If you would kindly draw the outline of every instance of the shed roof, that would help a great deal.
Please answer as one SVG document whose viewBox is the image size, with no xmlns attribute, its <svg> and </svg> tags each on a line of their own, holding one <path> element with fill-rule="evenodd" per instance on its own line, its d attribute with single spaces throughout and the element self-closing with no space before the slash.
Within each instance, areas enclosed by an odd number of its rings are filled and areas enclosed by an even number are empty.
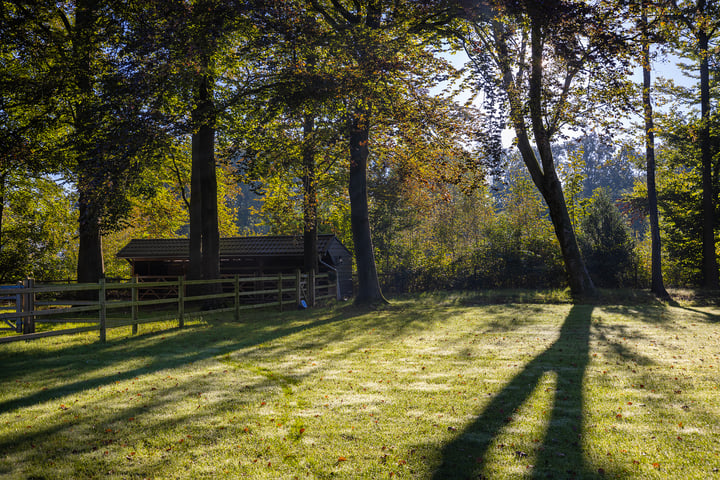
<svg viewBox="0 0 720 480">
<path fill-rule="evenodd" d="M 302 256 L 304 251 L 303 236 L 251 236 L 249 237 L 229 237 L 220 239 L 220 258 L 256 257 L 261 256 Z M 174 239 L 133 239 L 116 254 L 118 258 L 137 260 L 141 259 L 150 260 L 185 260 L 189 258 L 189 238 L 176 238 Z M 344 245 L 333 234 L 320 234 L 318 238 L 318 253 L 322 255 L 326 254 L 334 242 L 350 253 Z"/>
</svg>

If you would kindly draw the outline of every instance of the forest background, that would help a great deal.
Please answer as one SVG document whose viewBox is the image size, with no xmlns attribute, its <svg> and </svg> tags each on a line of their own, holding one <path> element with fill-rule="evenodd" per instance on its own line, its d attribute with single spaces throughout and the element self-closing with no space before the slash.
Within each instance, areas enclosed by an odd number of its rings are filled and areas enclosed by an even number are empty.
<svg viewBox="0 0 720 480">
<path fill-rule="evenodd" d="M 587 270 L 596 286 L 648 288 L 652 273 L 648 183 L 648 136 L 659 136 L 655 154 L 663 274 L 667 285 L 718 287 L 707 274 L 707 233 L 710 228 L 714 263 L 717 253 L 716 217 L 720 152 L 718 11 L 704 2 L 656 2 L 644 9 L 632 2 L 545 2 L 539 11 L 536 2 L 334 1 L 311 0 L 234 2 L 217 0 L 96 2 L 79 0 L 59 2 L 2 1 L 0 139 L 0 283 L 12 283 L 28 275 L 42 281 L 130 276 L 128 264 L 114 256 L 130 239 L 190 237 L 205 252 L 212 251 L 213 235 L 302 235 L 310 231 L 335 234 L 353 252 L 358 241 L 358 192 L 366 196 L 372 258 L 382 290 L 394 293 L 441 289 L 567 287 L 566 261 L 548 204 L 521 148 L 500 140 L 504 130 L 520 128 L 519 115 L 533 122 L 534 100 L 546 115 L 560 117 L 549 154 L 541 150 L 542 129 L 529 128 L 535 155 L 551 155 L 562 185 L 564 202 Z M 633 71 L 652 68 L 668 54 L 680 60 L 682 72 L 698 84 L 660 77 L 650 86 L 636 85 Z M 511 71 L 514 80 L 531 82 L 514 115 L 513 92 L 502 82 Z M 533 98 L 534 52 L 542 56 L 546 82 Z M 648 128 L 642 88 L 664 107 L 652 114 L 655 124 Z M 589 49 L 599 31 L 617 47 L 602 55 Z M 448 60 L 458 50 L 469 59 L 461 69 Z M 217 267 L 203 263 L 200 276 L 212 276 Z M 643 59 L 642 48 L 652 44 L 653 59 Z M 560 11 L 586 9 L 571 20 Z M 500 60 L 513 57 L 515 71 Z"/>
</svg>

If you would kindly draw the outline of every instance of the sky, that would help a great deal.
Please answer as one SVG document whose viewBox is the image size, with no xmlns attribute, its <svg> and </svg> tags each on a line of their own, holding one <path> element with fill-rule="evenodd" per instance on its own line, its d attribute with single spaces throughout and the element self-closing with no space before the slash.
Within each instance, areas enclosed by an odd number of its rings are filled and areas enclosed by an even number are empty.
<svg viewBox="0 0 720 480">
<path fill-rule="evenodd" d="M 653 83 L 659 78 L 672 79 L 676 85 L 687 87 L 693 87 L 698 80 L 685 76 L 677 65 L 681 60 L 678 56 L 668 56 L 656 59 L 653 64 L 653 70 L 651 76 Z M 468 58 L 464 52 L 456 52 L 452 54 L 448 53 L 443 56 L 452 63 L 456 68 L 460 68 L 467 62 Z M 507 148 L 511 146 L 514 138 L 514 132 L 510 129 L 506 129 L 502 135 L 503 146 Z M 638 67 L 633 74 L 633 79 L 637 84 L 642 84 L 642 69 Z M 461 93 L 457 100 L 460 102 L 464 102 L 470 97 L 471 93 Z M 655 112 L 661 112 L 666 108 L 659 104 L 653 99 L 654 106 L 653 107 Z M 641 122 L 641 117 L 634 119 L 629 119 L 630 122 Z M 438 88 L 438 93 L 442 90 L 445 86 Z M 482 107 L 478 103 L 477 107 Z"/>
</svg>

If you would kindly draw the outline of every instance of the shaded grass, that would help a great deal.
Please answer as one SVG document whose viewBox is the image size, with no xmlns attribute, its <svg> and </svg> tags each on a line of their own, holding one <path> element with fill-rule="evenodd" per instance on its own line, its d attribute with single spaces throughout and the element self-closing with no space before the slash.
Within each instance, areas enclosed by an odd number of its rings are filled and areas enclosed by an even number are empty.
<svg viewBox="0 0 720 480">
<path fill-rule="evenodd" d="M 180 331 L 172 325 L 141 326 L 142 334 L 132 339 L 124 329 L 112 330 L 107 344 L 98 344 L 94 335 L 45 339 L 0 347 L 0 478 L 501 478 L 710 478 L 720 467 L 719 339 L 715 309 L 708 307 L 675 307 L 657 303 L 578 305 L 551 302 L 490 304 L 473 301 L 473 294 L 438 294 L 400 299 L 374 312 L 346 305 L 310 311 L 249 313 L 240 324 L 223 317 L 197 319 Z"/>
</svg>

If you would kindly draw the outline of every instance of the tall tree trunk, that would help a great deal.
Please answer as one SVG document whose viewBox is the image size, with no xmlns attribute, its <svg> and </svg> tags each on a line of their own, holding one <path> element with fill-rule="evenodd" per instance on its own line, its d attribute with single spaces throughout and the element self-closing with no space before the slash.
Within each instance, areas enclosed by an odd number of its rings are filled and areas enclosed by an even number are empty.
<svg viewBox="0 0 720 480">
<path fill-rule="evenodd" d="M 78 283 L 97 283 L 104 275 L 104 266 L 102 248 L 102 239 L 97 217 L 92 205 L 87 201 L 87 197 L 85 193 L 81 191 L 79 197 L 78 207 L 79 211 L 79 245 L 78 254 L 77 277 Z"/>
<path fill-rule="evenodd" d="M 303 124 L 303 143 L 302 147 L 303 175 L 303 187 L 304 191 L 303 202 L 304 230 L 303 235 L 304 269 L 308 274 L 318 272 L 317 202 L 317 195 L 315 167 L 315 150 L 312 135 L 314 128 L 314 116 L 307 114 Z M 315 288 L 310 288 L 308 292 L 308 302 L 310 306 L 315 306 Z"/>
<path fill-rule="evenodd" d="M 352 114 L 349 121 L 350 162 L 349 177 L 349 194 L 351 206 L 351 226 L 355 251 L 355 257 L 358 275 L 358 293 L 354 303 L 361 304 L 386 303 L 381 291 L 378 279 L 370 230 L 367 191 L 367 161 L 369 154 L 368 142 L 369 138 L 369 117 L 370 113 L 366 108 Z"/>
<path fill-rule="evenodd" d="M 187 278 L 193 280 L 198 280 L 202 278 L 202 204 L 201 200 L 202 180 L 202 175 L 201 162 L 199 158 L 201 150 L 198 134 L 193 132 L 191 143 L 191 177 L 189 211 L 189 260 Z"/>
<path fill-rule="evenodd" d="M 95 159 L 88 157 L 92 149 L 93 123 L 91 109 L 88 103 L 93 94 L 90 67 L 92 51 L 95 46 L 93 38 L 97 4 L 94 0 L 78 1 L 76 8 L 74 32 L 72 30 L 73 52 L 76 61 L 75 80 L 80 96 L 79 102 L 76 106 L 75 121 L 76 148 L 78 160 L 78 179 L 79 239 L 77 277 L 78 283 L 97 283 L 104 275 L 104 268 L 99 213 L 93 203 L 93 189 L 95 170 L 93 166 Z"/>
<path fill-rule="evenodd" d="M 215 134 L 215 115 L 210 86 L 210 79 L 205 75 L 201 75 L 197 90 L 197 106 L 193 112 L 192 158 L 190 212 L 190 278 L 214 279 L 219 277 L 219 236 L 217 202 L 217 182 L 214 152 Z"/>
<path fill-rule="evenodd" d="M 6 194 L 7 174 L 8 173 L 4 172 L 0 174 L 0 256 L 2 255 L 3 249 L 3 227 L 4 211 Z"/>
<path fill-rule="evenodd" d="M 545 171 L 538 175 L 531 175 L 532 179 L 546 202 L 557 239 L 559 243 L 568 281 L 572 294 L 577 299 L 595 294 L 595 288 L 586 267 L 579 248 L 571 219 L 566 204 L 561 183 L 554 168 Z M 522 155 L 526 165 L 538 164 L 533 151 L 528 142 Z M 538 146 L 541 151 L 546 150 L 547 154 L 551 155 L 549 141 L 543 147 Z M 529 151 L 532 157 L 526 157 Z"/>
<path fill-rule="evenodd" d="M 317 217 L 317 186 L 314 139 L 312 137 L 315 121 L 314 116 L 309 114 L 305 116 L 303 127 L 303 180 L 304 196 L 303 203 L 304 225 L 304 268 L 306 272 L 314 271 L 318 272 Z"/>
<path fill-rule="evenodd" d="M 699 134 L 702 169 L 702 200 L 703 222 L 703 287 L 713 289 L 720 288 L 715 246 L 715 199 L 712 172 L 712 158 L 710 132 L 709 126 L 710 120 L 710 89 L 708 51 L 709 38 L 707 32 L 701 29 L 697 32 L 698 44 L 698 53 L 701 59 L 700 66 L 701 121 L 701 126 Z"/>
<path fill-rule="evenodd" d="M 520 153 L 534 183 L 542 195 L 548 207 L 552 224 L 560 246 L 569 285 L 573 296 L 577 298 L 594 295 L 596 291 L 586 267 L 579 248 L 564 196 L 561 183 L 556 172 L 550 141 L 550 133 L 546 130 L 542 113 L 542 84 L 543 34 L 541 25 L 533 22 L 531 37 L 532 61 L 529 83 L 529 110 L 534 139 L 540 158 L 536 155 L 530 142 L 524 114 L 525 107 L 519 97 L 509 64 L 501 60 L 500 66 L 503 76 L 502 80 L 504 89 L 508 96 L 510 108 L 510 118 L 516 134 Z M 505 29 L 500 23 L 496 22 L 493 27 L 495 39 L 502 57 L 508 58 Z"/>
<path fill-rule="evenodd" d="M 669 295 L 664 286 L 662 271 L 661 247 L 655 174 L 654 129 L 654 123 L 651 100 L 651 72 L 650 43 L 645 37 L 642 48 L 643 80 L 643 100 L 645 127 L 646 157 L 646 169 L 649 215 L 651 235 L 651 290 L 658 298 L 669 299 Z M 642 23 L 644 29 L 648 24 L 645 10 L 646 6 L 643 0 Z"/>
</svg>

